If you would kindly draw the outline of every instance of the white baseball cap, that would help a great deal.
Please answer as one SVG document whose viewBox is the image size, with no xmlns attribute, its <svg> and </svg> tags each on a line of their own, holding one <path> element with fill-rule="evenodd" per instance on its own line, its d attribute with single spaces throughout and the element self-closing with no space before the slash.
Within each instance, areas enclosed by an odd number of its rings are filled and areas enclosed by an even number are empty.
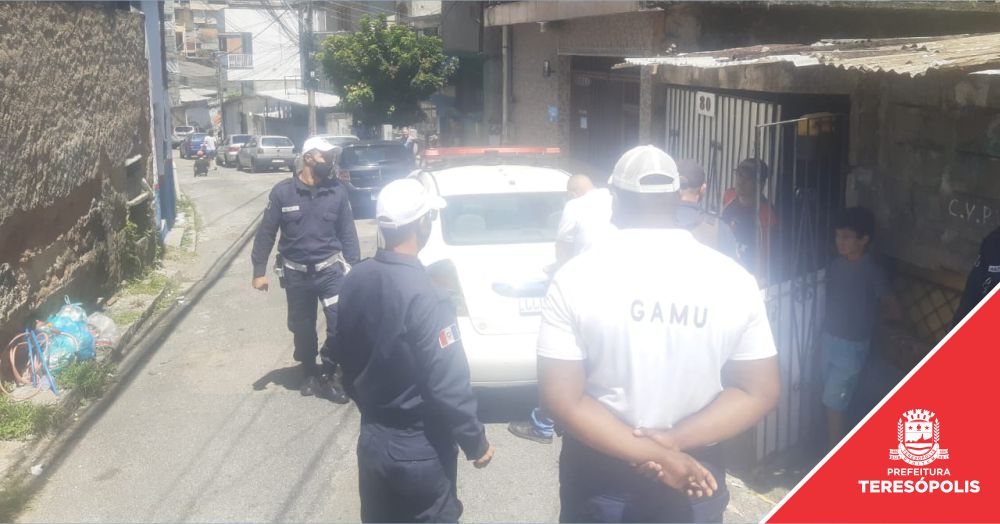
<svg viewBox="0 0 1000 524">
<path fill-rule="evenodd" d="M 379 194 L 376 205 L 376 216 L 379 227 L 387 229 L 396 229 L 413 222 L 433 210 L 438 210 L 447 206 L 444 199 L 429 192 L 422 183 L 414 179 L 409 178 L 392 181 L 383 188 Z"/>
<path fill-rule="evenodd" d="M 303 145 L 302 152 L 307 153 L 313 150 L 317 150 L 321 152 L 328 152 L 336 147 L 320 137 L 313 137 L 306 140 Z"/>
<path fill-rule="evenodd" d="M 680 177 L 676 163 L 667 153 L 652 145 L 646 145 L 633 148 L 622 155 L 614 167 L 608 184 L 622 190 L 638 193 L 670 193 L 677 192 L 681 189 Z M 655 182 L 643 180 L 658 174 L 659 181 Z"/>
</svg>

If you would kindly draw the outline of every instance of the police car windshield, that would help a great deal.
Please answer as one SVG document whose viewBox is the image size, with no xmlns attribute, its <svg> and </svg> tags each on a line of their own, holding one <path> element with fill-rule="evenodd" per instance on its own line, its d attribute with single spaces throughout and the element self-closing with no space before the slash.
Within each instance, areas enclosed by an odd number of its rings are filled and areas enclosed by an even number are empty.
<svg viewBox="0 0 1000 524">
<path fill-rule="evenodd" d="M 560 215 L 566 200 L 565 192 L 547 192 L 543 193 L 515 193 L 447 196 L 447 206 L 441 212 L 442 232 L 445 242 L 451 245 L 482 245 L 551 242 L 555 241 Z"/>
</svg>

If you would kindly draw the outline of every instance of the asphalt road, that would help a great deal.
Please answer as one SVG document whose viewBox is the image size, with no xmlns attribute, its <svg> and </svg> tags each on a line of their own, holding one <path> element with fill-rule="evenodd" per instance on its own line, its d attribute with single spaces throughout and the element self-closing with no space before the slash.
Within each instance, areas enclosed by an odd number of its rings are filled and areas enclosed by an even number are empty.
<svg viewBox="0 0 1000 524">
<path fill-rule="evenodd" d="M 188 312 L 100 417 L 76 442 L 19 520 L 25 522 L 151 522 L 156 521 L 301 522 L 357 521 L 360 517 L 355 449 L 359 420 L 357 409 L 299 395 L 290 335 L 285 328 L 285 295 L 275 284 L 267 294 L 252 290 L 248 243 L 197 303 L 187 303 Z M 460 467 L 460 494 L 466 509 L 464 522 L 550 522 L 558 519 L 557 445 L 544 445 L 516 439 L 506 431 L 506 421 L 525 416 L 534 402 L 534 391 L 488 392 L 481 397 L 481 414 L 498 449 L 493 465 L 478 471 L 465 462 Z M 181 189 L 194 202 L 204 224 L 199 241 L 199 260 L 184 268 L 185 277 L 199 278 L 262 211 L 269 188 L 290 173 L 250 174 L 220 167 L 206 178 L 193 179 L 191 161 L 176 160 Z M 374 222 L 367 220 L 357 222 L 365 252 L 374 252 Z"/>
<path fill-rule="evenodd" d="M 286 319 L 284 294 L 273 281 L 270 293 L 252 290 L 249 241 L 199 299 L 184 298 L 186 312 L 144 363 L 126 379 L 115 400 L 74 442 L 62 462 L 48 468 L 45 484 L 19 522 L 347 522 L 360 520 L 355 447 L 360 417 L 353 405 L 339 406 L 317 398 L 301 396 Z M 534 390 L 480 392 L 480 415 L 498 452 L 488 469 L 477 470 L 463 460 L 459 474 L 459 491 L 465 507 L 464 522 L 554 522 L 558 520 L 558 442 L 547 445 L 516 439 L 505 430 L 508 421 L 525 418 L 537 400 Z M 248 174 L 220 167 L 205 178 L 192 178 L 192 161 L 176 160 L 181 189 L 195 204 L 203 225 L 198 244 L 199 258 L 180 269 L 185 279 L 201 279 L 262 212 L 270 187 L 290 173 Z M 732 497 L 726 521 L 756 521 L 771 507 L 769 501 L 730 478 Z M 375 229 L 373 220 L 357 221 L 364 257 L 375 252 Z"/>
</svg>

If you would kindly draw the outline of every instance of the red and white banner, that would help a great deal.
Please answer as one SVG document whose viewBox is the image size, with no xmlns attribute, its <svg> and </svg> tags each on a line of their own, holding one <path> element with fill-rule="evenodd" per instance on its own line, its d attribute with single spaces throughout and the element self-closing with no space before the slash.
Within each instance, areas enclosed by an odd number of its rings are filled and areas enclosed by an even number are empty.
<svg viewBox="0 0 1000 524">
<path fill-rule="evenodd" d="M 1000 303 L 1000 301 L 996 288 L 979 307 L 935 347 L 921 363 L 763 520 L 778 523 L 807 522 L 1000 522 Z"/>
</svg>

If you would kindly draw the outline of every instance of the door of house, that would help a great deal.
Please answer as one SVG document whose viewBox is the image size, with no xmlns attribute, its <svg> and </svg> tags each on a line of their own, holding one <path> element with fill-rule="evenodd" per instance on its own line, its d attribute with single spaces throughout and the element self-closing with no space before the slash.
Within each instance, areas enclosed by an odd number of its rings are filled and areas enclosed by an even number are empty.
<svg viewBox="0 0 1000 524">
<path fill-rule="evenodd" d="M 597 181 L 605 182 L 615 163 L 624 152 L 637 145 L 639 124 L 639 88 L 638 79 L 632 76 L 590 71 L 574 71 L 571 91 L 569 147 L 570 169 L 590 175 Z"/>
<path fill-rule="evenodd" d="M 762 159 L 769 174 L 754 205 L 756 219 L 753 251 L 762 255 L 752 269 L 760 283 L 779 354 L 782 386 L 780 405 L 740 442 L 746 446 L 739 450 L 744 462 L 758 462 L 776 453 L 818 437 L 824 423 L 822 406 L 819 402 L 820 378 L 816 352 L 824 292 L 824 269 L 833 255 L 832 214 L 843 208 L 847 118 L 840 114 L 818 113 L 782 120 L 788 109 L 780 102 L 716 92 L 701 92 L 687 87 L 666 87 L 665 150 L 676 159 L 695 159 L 705 169 L 708 187 L 703 204 L 709 213 L 721 214 L 727 200 L 726 193 L 736 186 L 735 169 L 743 159 Z M 766 229 L 760 222 L 762 206 L 770 206 L 776 224 Z"/>
</svg>

